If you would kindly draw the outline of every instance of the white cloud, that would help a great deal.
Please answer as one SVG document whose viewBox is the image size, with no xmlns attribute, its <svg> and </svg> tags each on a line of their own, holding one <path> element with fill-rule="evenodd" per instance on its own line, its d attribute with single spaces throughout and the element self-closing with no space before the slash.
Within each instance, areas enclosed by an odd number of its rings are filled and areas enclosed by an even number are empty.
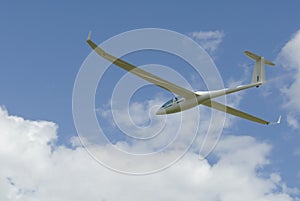
<svg viewBox="0 0 300 201">
<path fill-rule="evenodd" d="M 300 125 L 298 120 L 297 119 L 294 114 L 290 113 L 287 115 L 287 121 L 288 125 L 294 129 L 298 129 Z"/>
<path fill-rule="evenodd" d="M 171 129 L 170 134 L 176 133 L 176 128 L 177 130 L 181 120 L 173 116 L 159 116 L 154 114 L 158 109 L 164 102 L 158 98 L 153 100 L 148 100 L 141 102 L 132 102 L 127 109 L 126 105 L 119 104 L 119 106 L 114 108 L 115 109 L 110 108 L 104 109 L 105 113 L 110 113 L 111 115 L 107 116 L 106 120 L 110 120 L 110 124 L 115 124 L 125 133 L 134 137 L 141 138 L 150 138 L 154 135 L 159 133 L 165 130 L 166 125 Z M 171 123 L 169 123 L 166 118 L 171 119 Z M 113 116 L 110 111 L 114 111 L 114 116 Z M 168 124 L 173 124 L 173 126 Z M 158 142 L 156 140 L 156 145 Z M 165 136 L 168 138 L 169 136 Z"/>
<path fill-rule="evenodd" d="M 120 146 L 127 151 L 130 152 L 148 153 L 166 147 L 170 150 L 175 149 L 187 149 L 194 140 L 193 146 L 191 148 L 195 151 L 199 151 L 199 146 L 202 145 L 201 154 L 205 155 L 213 149 L 218 140 L 223 128 L 229 126 L 230 119 L 223 125 L 226 116 L 225 113 L 210 109 L 204 106 L 197 107 L 180 113 L 164 116 L 157 116 L 154 112 L 165 102 L 160 97 L 153 100 L 146 100 L 142 102 L 132 102 L 128 108 L 124 105 L 120 104 L 113 109 L 108 107 L 97 109 L 101 117 L 101 121 L 107 121 L 112 128 L 118 128 L 125 134 L 134 138 L 148 139 L 146 140 L 138 140 L 126 139 L 129 141 L 131 140 L 133 146 L 126 146 L 122 143 L 116 144 L 116 146 Z M 111 112 L 111 111 L 114 111 L 114 117 Z M 206 139 L 206 143 L 202 142 Z M 144 111 L 150 111 L 149 113 Z"/>
<path fill-rule="evenodd" d="M 287 97 L 287 102 L 284 106 L 292 111 L 297 110 L 295 111 L 300 111 L 300 95 L 299 91 L 300 85 L 300 29 L 285 45 L 282 49 L 278 56 L 277 60 L 279 64 L 281 64 L 288 72 L 292 72 L 292 73 L 288 81 L 288 85 L 285 86 L 281 89 L 283 94 Z"/>
<path fill-rule="evenodd" d="M 223 139 L 219 144 L 215 153 L 218 158 L 217 163 L 211 164 L 206 160 L 199 160 L 198 155 L 193 152 L 188 152 L 184 158 L 168 169 L 151 175 L 141 176 L 132 176 L 119 174 L 109 170 L 96 163 L 87 153 L 83 147 L 70 148 L 63 146 L 56 147 L 52 145 L 57 137 L 57 127 L 54 123 L 42 121 L 31 121 L 9 115 L 4 109 L 0 108 L 0 161 L 1 165 L 0 178 L 0 200 L 44 201 L 65 200 L 77 201 L 82 200 L 105 200 L 109 201 L 120 200 L 126 201 L 139 200 L 149 201 L 172 200 L 201 200 L 212 201 L 221 200 L 225 201 L 244 200 L 271 200 L 286 201 L 293 200 L 292 195 L 298 192 L 284 189 L 284 183 L 276 172 L 268 174 L 262 170 L 268 162 L 268 156 L 271 146 L 265 143 L 259 142 L 253 138 L 245 136 L 244 137 L 230 136 Z M 173 153 L 164 153 L 161 158 L 167 158 Z M 98 148 L 107 151 L 106 147 L 102 145 Z M 143 165 L 151 165 L 149 161 Z M 122 158 L 115 159 L 111 160 L 122 160 Z M 264 177 L 260 176 L 264 172 Z"/>
<path fill-rule="evenodd" d="M 196 31 L 188 34 L 189 36 L 195 40 L 207 51 L 211 53 L 213 53 L 218 47 L 222 41 L 222 40 L 224 36 L 224 32 L 222 31 L 216 30 L 218 31 Z"/>
<path fill-rule="evenodd" d="M 276 61 L 286 69 L 286 74 L 291 75 L 285 81 L 285 85 L 281 89 L 282 94 L 285 99 L 285 104 L 282 106 L 288 111 L 287 120 L 288 125 L 294 129 L 299 129 L 299 124 L 298 120 L 299 116 L 298 114 L 300 110 L 300 95 L 299 91 L 300 85 L 300 30 L 295 33 L 292 37 L 284 46 L 279 54 Z"/>
</svg>

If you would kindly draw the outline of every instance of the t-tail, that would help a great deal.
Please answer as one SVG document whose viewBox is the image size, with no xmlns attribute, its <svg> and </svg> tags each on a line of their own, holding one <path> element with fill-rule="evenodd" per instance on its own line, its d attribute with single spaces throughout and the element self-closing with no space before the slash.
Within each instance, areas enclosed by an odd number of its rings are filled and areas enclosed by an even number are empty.
<svg viewBox="0 0 300 201">
<path fill-rule="evenodd" d="M 274 66 L 276 65 L 272 62 L 268 60 L 261 56 L 260 56 L 248 51 L 243 52 L 249 57 L 256 61 L 252 77 L 252 83 L 264 83 L 266 80 L 265 71 L 265 67 L 264 65 L 266 64 L 270 66 Z M 257 88 L 259 86 L 258 84 Z"/>
</svg>

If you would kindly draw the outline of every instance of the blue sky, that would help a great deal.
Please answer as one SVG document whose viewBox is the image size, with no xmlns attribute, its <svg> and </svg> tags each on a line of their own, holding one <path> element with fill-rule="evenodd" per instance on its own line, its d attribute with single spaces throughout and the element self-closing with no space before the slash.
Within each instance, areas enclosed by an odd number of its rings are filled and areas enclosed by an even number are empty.
<svg viewBox="0 0 300 201">
<path fill-rule="evenodd" d="M 222 33 L 221 41 L 214 51 L 209 51 L 227 87 L 233 81 L 246 83 L 250 81 L 253 62 L 243 55 L 243 50 L 251 50 L 277 63 L 276 68 L 267 68 L 267 79 L 271 81 L 259 89 L 252 89 L 234 98 L 240 98 L 237 107 L 243 110 L 274 121 L 280 113 L 282 117 L 282 124 L 274 126 L 264 126 L 243 120 L 233 119 L 230 125 L 223 132 L 224 141 L 216 152 L 207 162 L 212 168 L 214 163 L 219 164 L 228 156 L 221 151 L 229 152 L 228 143 L 240 142 L 258 148 L 266 163 L 258 164 L 253 171 L 261 167 L 262 177 L 270 177 L 272 182 L 280 187 L 278 191 L 288 194 L 296 201 L 300 194 L 293 188 L 300 188 L 300 156 L 299 135 L 300 124 L 297 85 L 300 76 L 297 76 L 300 68 L 297 58 L 297 45 L 296 34 L 300 27 L 299 3 L 295 1 L 239 1 L 139 1 L 114 1 L 44 2 L 33 1 L 21 2 L 2 1 L 0 5 L 0 43 L 1 65 L 0 105 L 7 110 L 10 115 L 20 117 L 35 122 L 39 120 L 54 122 L 58 129 L 49 135 L 47 139 L 63 150 L 71 147 L 70 139 L 77 134 L 72 117 L 72 93 L 75 80 L 81 65 L 92 49 L 85 42 L 88 31 L 92 30 L 92 37 L 95 42 L 100 43 L 116 35 L 133 29 L 150 28 L 158 28 L 169 29 L 188 36 L 194 33 L 216 31 Z M 171 57 L 145 51 L 143 54 L 133 54 L 126 57 L 132 64 L 143 65 L 153 62 L 172 66 L 176 70 L 181 71 L 183 63 Z M 114 84 L 125 73 L 116 68 L 108 71 L 104 82 L 108 89 L 112 89 Z M 153 96 L 159 95 L 167 100 L 170 94 L 150 86 L 143 91 L 139 91 L 140 96 L 146 96 L 143 100 L 135 99 L 141 103 L 151 98 L 147 93 L 151 91 Z M 110 119 L 99 116 L 106 130 L 116 137 L 119 131 L 110 126 Z M 96 96 L 96 107 L 101 107 L 111 98 L 108 91 L 105 96 Z M 105 178 L 110 176 L 119 179 L 102 169 L 101 175 Z M 163 176 L 152 177 L 153 181 L 164 180 Z M 138 181 L 129 181 L 133 187 Z M 109 197 L 110 193 L 105 191 L 104 195 Z M 276 183 L 279 174 L 282 179 Z M 284 190 L 284 185 L 288 185 L 288 190 Z M 127 179 L 121 178 L 120 184 Z M 225 138 L 226 135 L 234 137 Z M 221 158 L 218 163 L 216 158 Z M 166 57 L 170 62 L 165 61 Z"/>
</svg>

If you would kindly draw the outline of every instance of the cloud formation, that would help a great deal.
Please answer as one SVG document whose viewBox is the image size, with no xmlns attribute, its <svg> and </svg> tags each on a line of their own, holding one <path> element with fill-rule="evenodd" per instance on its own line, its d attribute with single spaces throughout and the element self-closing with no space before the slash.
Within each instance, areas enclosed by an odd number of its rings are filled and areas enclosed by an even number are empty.
<svg viewBox="0 0 300 201">
<path fill-rule="evenodd" d="M 216 30 L 218 31 L 195 31 L 191 33 L 188 34 L 191 38 L 198 42 L 205 50 L 211 53 L 213 53 L 218 47 L 222 41 L 222 40 L 224 36 L 224 32 L 222 31 Z"/>
<path fill-rule="evenodd" d="M 106 169 L 91 158 L 83 147 L 79 146 L 69 148 L 65 146 L 55 146 L 55 141 L 57 137 L 57 125 L 50 122 L 25 120 L 19 117 L 9 115 L 5 109 L 0 108 L 0 160 L 1 164 L 0 179 L 0 200 L 44 201 L 65 200 L 71 200 L 75 201 L 84 200 L 90 201 L 95 200 L 117 201 L 121 199 L 125 201 L 140 200 L 150 201 L 171 200 L 200 200 L 212 201 L 221 200 L 225 201 L 244 200 L 266 200 L 291 201 L 297 189 L 288 189 L 278 173 L 267 173 L 262 169 L 269 163 L 268 158 L 271 148 L 268 144 L 256 141 L 253 137 L 246 136 L 241 137 L 231 136 L 222 139 L 214 153 L 217 159 L 216 163 L 211 163 L 207 160 L 199 160 L 198 155 L 193 152 L 188 152 L 184 158 L 170 168 L 152 175 L 140 176 L 132 176 L 120 174 Z M 166 158 L 170 157 L 171 152 L 161 155 Z M 104 144 L 98 148 L 107 151 Z M 145 165 L 152 165 L 145 162 Z"/>
<path fill-rule="evenodd" d="M 112 201 L 121 200 L 125 201 L 143 200 L 148 201 L 172 200 L 176 201 L 187 200 L 224 201 L 247 200 L 251 201 L 256 200 L 285 201 L 298 200 L 299 190 L 295 188 L 289 188 L 278 172 L 267 172 L 264 168 L 271 162 L 268 157 L 272 148 L 268 143 L 260 142 L 249 136 L 227 136 L 222 138 L 213 153 L 215 159 L 213 163 L 207 159 L 199 160 L 198 149 L 193 148 L 180 160 L 169 168 L 153 174 L 141 176 L 133 176 L 117 173 L 104 167 L 94 160 L 80 144 L 77 136 L 70 139 L 73 147 L 59 146 L 55 144 L 57 137 L 57 125 L 51 122 L 26 120 L 20 117 L 12 116 L 4 109 L 0 107 L 0 161 L 1 165 L 0 178 L 0 200 L 44 201 L 65 200 L 93 200 Z M 279 56 L 280 61 L 290 70 L 296 72 L 289 85 L 282 90 L 289 100 L 285 107 L 291 111 L 300 111 L 300 101 L 294 101 L 295 95 L 300 86 L 300 48 L 300 31 L 284 46 Z M 122 114 L 128 111 L 119 111 L 120 123 L 126 128 L 133 131 L 132 121 L 142 127 L 151 115 L 140 112 L 148 109 L 154 102 L 146 104 L 135 102 L 131 106 L 132 123 Z M 213 32 L 195 32 L 190 35 L 197 40 L 202 41 L 202 46 L 207 50 L 213 52 L 222 41 L 223 32 L 217 31 Z M 119 141 L 118 145 L 128 151 L 156 149 L 171 136 L 173 131 L 171 129 L 165 138 L 155 140 L 146 146 L 140 143 L 129 143 L 125 141 Z M 129 165 L 123 158 L 111 157 L 109 148 L 104 145 L 98 145 L 97 150 L 106 154 L 107 160 L 115 160 L 111 163 L 120 163 L 125 167 Z M 161 154 L 161 160 L 167 160 L 177 153 L 180 148 L 187 143 L 184 138 L 180 138 L 174 149 Z M 288 123 L 295 129 L 300 128 L 296 113 L 291 112 L 288 116 Z M 199 132 L 206 130 L 210 123 L 202 120 Z M 153 166 L 153 161 L 144 161 L 144 164 L 135 164 L 149 167 Z M 152 119 L 154 128 L 159 128 L 159 121 Z M 111 118 L 107 111 L 101 110 L 106 118 Z M 239 101 L 228 100 L 234 105 L 238 105 Z M 176 123 L 176 119 L 170 120 L 171 127 Z M 202 142 L 204 137 L 200 136 L 195 141 Z M 208 116 L 210 110 L 200 111 Z M 161 103 L 161 100 L 155 100 L 155 104 Z M 187 125 L 186 131 L 191 126 Z M 136 133 L 137 136 L 144 133 Z M 193 119 L 193 115 L 188 117 Z"/>
<path fill-rule="evenodd" d="M 287 71 L 291 75 L 287 81 L 288 84 L 284 86 L 281 90 L 283 94 L 286 98 L 284 107 L 290 112 L 287 117 L 287 121 L 290 126 L 295 129 L 299 128 L 299 115 L 297 115 L 300 110 L 300 95 L 299 91 L 300 85 L 300 30 L 295 33 L 291 39 L 286 43 L 279 54 L 277 59 L 278 63 L 282 65 Z"/>
</svg>

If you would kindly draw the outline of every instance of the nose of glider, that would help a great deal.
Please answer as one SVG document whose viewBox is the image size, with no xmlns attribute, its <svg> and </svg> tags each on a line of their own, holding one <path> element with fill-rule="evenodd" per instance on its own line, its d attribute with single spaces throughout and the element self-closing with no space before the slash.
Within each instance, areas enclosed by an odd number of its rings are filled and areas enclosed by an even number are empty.
<svg viewBox="0 0 300 201">
<path fill-rule="evenodd" d="M 161 108 L 156 112 L 156 115 L 162 115 L 166 114 L 166 110 Z"/>
</svg>

